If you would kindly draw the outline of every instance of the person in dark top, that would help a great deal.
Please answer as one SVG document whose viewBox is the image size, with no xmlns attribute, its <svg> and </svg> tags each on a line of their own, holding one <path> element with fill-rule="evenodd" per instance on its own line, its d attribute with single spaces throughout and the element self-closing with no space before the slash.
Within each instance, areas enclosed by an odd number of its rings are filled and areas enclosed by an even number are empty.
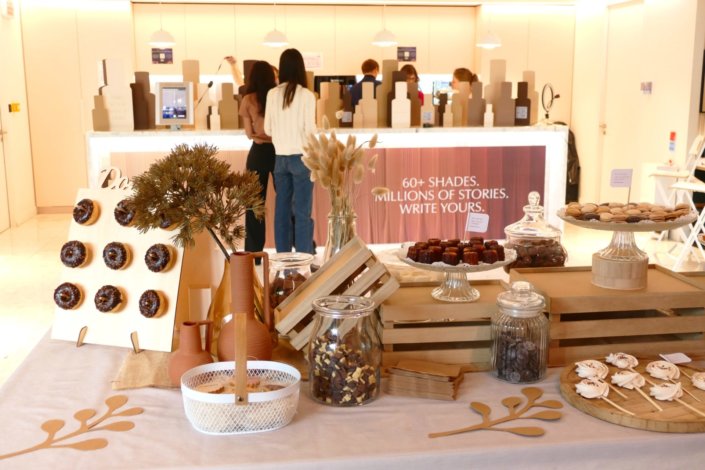
<svg viewBox="0 0 705 470">
<path fill-rule="evenodd" d="M 354 108 L 362 97 L 362 87 L 364 82 L 373 82 L 374 84 L 375 98 L 376 96 L 376 87 L 382 83 L 376 79 L 379 72 L 379 63 L 373 59 L 367 59 L 362 64 L 361 69 L 364 75 L 360 82 L 356 83 L 351 89 L 351 101 L 354 110 Z"/>
</svg>

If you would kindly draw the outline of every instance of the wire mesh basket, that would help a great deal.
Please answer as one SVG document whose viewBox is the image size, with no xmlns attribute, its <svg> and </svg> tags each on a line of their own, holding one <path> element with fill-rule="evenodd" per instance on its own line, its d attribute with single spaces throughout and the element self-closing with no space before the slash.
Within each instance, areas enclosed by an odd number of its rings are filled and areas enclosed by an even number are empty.
<svg viewBox="0 0 705 470">
<path fill-rule="evenodd" d="M 297 369 L 282 363 L 267 361 L 247 361 L 247 380 L 256 379 L 263 384 L 280 388 L 270 391 L 247 393 L 247 404 L 239 403 L 235 394 L 229 393 L 216 394 L 199 391 L 197 387 L 227 381 L 234 376 L 235 362 L 220 362 L 199 366 L 188 371 L 182 376 L 181 387 L 185 413 L 189 421 L 195 429 L 205 434 L 226 435 L 262 432 L 280 428 L 292 421 L 298 406 L 301 375 Z"/>
</svg>

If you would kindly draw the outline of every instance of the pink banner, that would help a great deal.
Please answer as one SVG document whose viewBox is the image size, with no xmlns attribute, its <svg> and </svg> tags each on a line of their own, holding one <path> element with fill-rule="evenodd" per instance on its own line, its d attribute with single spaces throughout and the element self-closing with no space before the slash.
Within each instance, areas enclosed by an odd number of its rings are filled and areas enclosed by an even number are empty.
<svg viewBox="0 0 705 470">
<path fill-rule="evenodd" d="M 365 180 L 356 187 L 355 209 L 357 213 L 357 233 L 366 243 L 374 244 L 424 240 L 431 238 L 465 238 L 478 235 L 492 239 L 505 239 L 504 228 L 522 217 L 529 191 L 536 191 L 544 195 L 545 146 L 511 147 L 398 148 L 367 150 L 379 154 L 375 173 L 366 175 Z M 315 185 L 313 216 L 315 223 L 315 239 L 319 246 L 325 244 L 327 220 L 330 204 L 327 191 Z M 489 218 L 486 232 L 465 232 L 469 213 L 486 214 Z M 380 197 L 372 196 L 371 189 L 377 186 L 389 187 L 390 192 Z"/>
</svg>

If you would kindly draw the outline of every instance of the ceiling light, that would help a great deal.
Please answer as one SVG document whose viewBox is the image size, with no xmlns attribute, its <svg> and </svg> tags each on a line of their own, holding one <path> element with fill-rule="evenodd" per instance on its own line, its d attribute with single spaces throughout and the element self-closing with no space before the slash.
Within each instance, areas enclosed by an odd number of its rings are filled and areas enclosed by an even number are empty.
<svg viewBox="0 0 705 470">
<path fill-rule="evenodd" d="M 159 9 L 160 29 L 154 32 L 150 37 L 149 44 L 154 47 L 160 48 L 164 48 L 175 45 L 175 41 L 172 35 L 168 32 L 163 29 L 162 18 L 162 5 L 160 1 L 159 5 Z"/>
<path fill-rule="evenodd" d="M 501 41 L 498 35 L 489 29 L 480 39 L 476 44 L 476 46 L 481 48 L 490 50 L 501 47 Z"/>
<path fill-rule="evenodd" d="M 389 47 L 397 45 L 396 37 L 391 31 L 387 30 L 386 25 L 386 3 L 383 6 L 382 23 L 383 21 L 383 29 L 376 33 L 372 40 L 372 44 L 376 46 L 383 47 Z"/>
<path fill-rule="evenodd" d="M 281 47 L 285 46 L 289 44 L 288 40 L 285 34 L 275 28 L 266 34 L 263 40 L 262 44 L 269 47 Z"/>
</svg>

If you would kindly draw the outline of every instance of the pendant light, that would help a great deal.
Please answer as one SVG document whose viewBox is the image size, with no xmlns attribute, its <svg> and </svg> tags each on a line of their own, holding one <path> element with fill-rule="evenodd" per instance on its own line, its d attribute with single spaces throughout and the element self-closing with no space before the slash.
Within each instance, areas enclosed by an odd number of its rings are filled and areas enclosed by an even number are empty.
<svg viewBox="0 0 705 470">
<path fill-rule="evenodd" d="M 397 45 L 397 41 L 395 35 L 390 31 L 386 29 L 386 4 L 383 4 L 383 13 L 382 17 L 383 21 L 383 29 L 376 33 L 372 40 L 372 44 L 379 47 L 389 47 Z"/>
<path fill-rule="evenodd" d="M 262 44 L 266 46 L 275 48 L 278 47 L 283 47 L 289 44 L 288 40 L 285 34 L 277 29 L 276 26 L 277 13 L 276 8 L 276 2 L 273 3 L 274 11 L 274 29 L 268 32 L 264 37 Z"/>
<path fill-rule="evenodd" d="M 497 34 L 492 30 L 492 17 L 490 11 L 489 23 L 490 23 L 489 27 L 485 33 L 480 38 L 476 43 L 476 46 L 485 49 L 490 50 L 498 48 L 502 46 L 501 40 Z"/>
<path fill-rule="evenodd" d="M 159 9 L 160 29 L 154 32 L 150 37 L 149 44 L 154 47 L 160 48 L 164 48 L 175 45 L 175 41 L 172 35 L 168 32 L 163 29 L 162 20 L 162 2 L 159 2 Z"/>
</svg>

